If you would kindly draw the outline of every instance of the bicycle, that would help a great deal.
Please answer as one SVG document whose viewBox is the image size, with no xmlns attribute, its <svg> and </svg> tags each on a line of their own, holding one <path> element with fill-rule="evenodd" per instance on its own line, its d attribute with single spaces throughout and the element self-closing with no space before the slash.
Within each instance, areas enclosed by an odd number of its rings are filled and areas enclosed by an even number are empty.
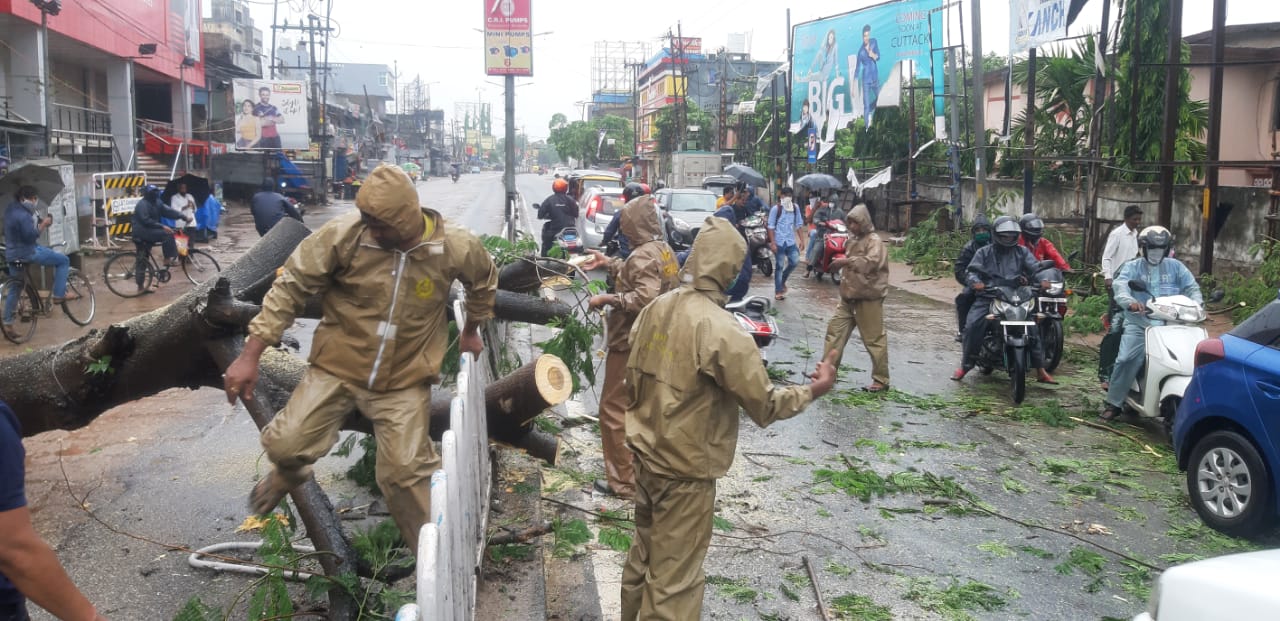
<svg viewBox="0 0 1280 621">
<path fill-rule="evenodd" d="M 19 296 L 14 313 L 13 331 L 2 330 L 5 339 L 16 344 L 24 343 L 33 336 L 39 316 L 50 317 L 53 305 L 51 291 L 45 296 L 35 287 L 29 268 L 34 264 L 26 260 L 7 261 L 8 265 L 22 271 L 20 276 L 8 276 L 0 287 L 0 304 L 4 304 L 11 296 Z M 75 268 L 70 268 L 67 280 L 67 297 L 60 304 L 64 313 L 75 325 L 84 326 L 91 322 L 96 309 L 96 299 L 90 281 Z"/>
<path fill-rule="evenodd" d="M 167 283 L 171 278 L 170 266 L 157 261 L 153 253 L 153 246 L 144 251 L 148 254 L 140 289 L 136 278 L 137 252 L 120 252 L 111 257 L 104 265 L 103 279 L 108 289 L 120 297 L 133 298 L 150 292 L 155 283 Z M 194 285 L 199 285 L 220 273 L 220 267 L 216 260 L 207 252 L 194 248 L 188 248 L 186 255 L 179 256 L 179 263 L 186 278 Z"/>
</svg>

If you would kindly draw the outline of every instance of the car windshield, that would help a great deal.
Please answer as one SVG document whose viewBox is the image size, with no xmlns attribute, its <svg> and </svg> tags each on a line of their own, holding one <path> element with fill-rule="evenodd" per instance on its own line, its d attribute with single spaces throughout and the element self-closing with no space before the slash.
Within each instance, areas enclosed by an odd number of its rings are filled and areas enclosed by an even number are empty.
<svg viewBox="0 0 1280 621">
<path fill-rule="evenodd" d="M 601 206 L 598 213 L 611 216 L 615 214 L 617 210 L 621 209 L 625 204 L 620 194 L 602 194 L 597 195 L 601 200 Z"/>
<path fill-rule="evenodd" d="M 581 182 L 584 189 L 597 188 L 615 188 L 620 189 L 624 186 L 620 180 L 589 178 L 584 178 Z"/>
<path fill-rule="evenodd" d="M 1258 344 L 1280 349 L 1280 299 L 1269 303 L 1229 332 L 1231 335 L 1251 341 Z"/>
<path fill-rule="evenodd" d="M 716 198 L 713 194 L 691 193 L 672 193 L 668 200 L 669 204 L 668 208 L 670 211 L 685 212 L 712 212 L 716 211 Z"/>
</svg>

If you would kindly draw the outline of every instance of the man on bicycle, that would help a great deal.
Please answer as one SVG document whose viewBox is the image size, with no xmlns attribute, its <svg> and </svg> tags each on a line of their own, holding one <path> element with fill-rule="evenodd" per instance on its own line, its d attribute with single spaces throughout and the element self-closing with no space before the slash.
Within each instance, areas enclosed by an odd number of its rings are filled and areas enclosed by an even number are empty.
<svg viewBox="0 0 1280 621">
<path fill-rule="evenodd" d="M 37 190 L 31 186 L 23 186 L 18 190 L 17 199 L 7 207 L 4 217 L 4 231 L 5 251 L 11 276 L 20 277 L 24 275 L 24 269 L 13 265 L 13 261 L 22 261 L 54 268 L 54 280 L 50 300 L 54 304 L 61 304 L 67 296 L 67 280 L 71 263 L 67 256 L 48 247 L 38 244 L 39 235 L 52 224 L 52 215 L 47 214 L 42 218 L 38 218 L 36 209 L 38 201 Z M 3 319 L 3 330 L 11 333 L 15 310 L 19 296 L 9 296 L 4 300 Z M 78 298 L 79 294 L 73 292 L 71 298 Z"/>
<path fill-rule="evenodd" d="M 153 184 L 144 187 L 144 197 L 136 205 L 132 221 L 132 236 L 137 248 L 137 261 L 135 271 L 135 277 L 139 291 L 143 290 L 147 264 L 152 246 L 157 243 L 161 245 L 163 254 L 169 266 L 177 266 L 179 262 L 178 249 L 173 236 L 174 230 L 161 222 L 161 218 L 169 218 L 175 220 L 188 220 L 183 214 L 165 205 L 162 200 L 162 190 Z"/>
</svg>

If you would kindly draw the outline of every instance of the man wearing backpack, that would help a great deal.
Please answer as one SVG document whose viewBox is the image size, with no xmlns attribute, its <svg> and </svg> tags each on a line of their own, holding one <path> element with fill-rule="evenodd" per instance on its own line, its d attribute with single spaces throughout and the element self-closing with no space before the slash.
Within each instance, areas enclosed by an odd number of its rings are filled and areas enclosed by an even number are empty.
<svg viewBox="0 0 1280 621">
<path fill-rule="evenodd" d="M 777 263 L 774 273 L 776 300 L 784 300 L 787 292 L 786 282 L 799 262 L 799 249 L 797 241 L 797 231 L 803 226 L 804 217 L 800 210 L 793 202 L 793 190 L 789 187 L 783 187 L 780 192 L 780 202 L 771 208 L 768 216 L 767 227 L 770 243 L 770 248 L 776 257 Z M 782 266 L 786 258 L 786 267 Z"/>
</svg>

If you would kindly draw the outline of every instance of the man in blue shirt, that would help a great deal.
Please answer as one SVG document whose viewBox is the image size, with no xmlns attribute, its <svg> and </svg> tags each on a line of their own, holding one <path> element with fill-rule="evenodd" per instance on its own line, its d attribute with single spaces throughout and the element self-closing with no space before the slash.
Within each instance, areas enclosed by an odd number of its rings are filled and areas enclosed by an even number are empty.
<svg viewBox="0 0 1280 621">
<path fill-rule="evenodd" d="M 105 621 L 71 581 L 52 550 L 34 530 L 25 498 L 24 479 L 24 452 L 18 420 L 7 404 L 0 402 L 0 621 L 25 621 L 29 619 L 26 607 L 27 597 L 59 619 L 67 621 Z"/>
<path fill-rule="evenodd" d="M 52 224 L 52 215 L 47 215 L 37 221 L 37 190 L 31 186 L 23 186 L 18 190 L 17 199 L 7 207 L 4 216 L 4 237 L 6 259 L 11 262 L 20 260 L 54 268 L 54 277 L 51 295 L 53 304 L 61 304 L 67 295 L 67 281 L 70 263 L 67 256 L 48 247 L 38 244 L 39 235 Z M 3 330 L 11 333 L 18 296 L 10 296 L 5 299 L 3 313 Z M 23 275 L 23 270 L 10 265 L 10 275 L 17 277 Z M 74 291 L 71 298 L 80 297 Z"/>
<path fill-rule="evenodd" d="M 783 300 L 787 292 L 786 282 L 799 262 L 799 250 L 797 240 L 797 230 L 803 225 L 804 219 L 803 213 L 793 202 L 793 190 L 789 187 L 785 187 L 780 190 L 781 197 L 778 205 L 771 208 L 768 217 L 768 233 L 770 241 L 770 247 L 777 259 L 777 264 L 774 272 L 776 300 Z M 782 266 L 786 258 L 786 268 Z"/>
<path fill-rule="evenodd" d="M 1198 283 L 1187 267 L 1177 260 L 1168 258 L 1173 239 L 1171 233 L 1162 226 L 1148 226 L 1137 236 L 1141 257 L 1126 261 L 1112 280 L 1115 304 L 1125 311 L 1123 333 L 1107 391 L 1105 407 L 1099 417 L 1105 421 L 1111 421 L 1121 413 L 1124 401 L 1143 364 L 1145 355 L 1145 329 L 1151 325 L 1163 325 L 1161 321 L 1148 318 L 1143 311 L 1144 305 L 1136 299 L 1129 285 L 1132 280 L 1144 280 L 1151 296 L 1158 297 L 1182 294 L 1202 304 L 1203 300 Z"/>
</svg>

